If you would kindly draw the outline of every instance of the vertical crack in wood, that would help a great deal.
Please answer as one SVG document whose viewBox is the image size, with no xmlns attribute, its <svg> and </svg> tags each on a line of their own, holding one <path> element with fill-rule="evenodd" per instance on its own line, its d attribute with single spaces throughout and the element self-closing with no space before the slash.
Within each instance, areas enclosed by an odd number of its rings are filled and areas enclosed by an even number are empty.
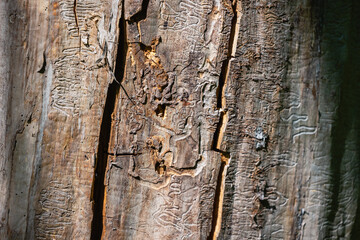
<svg viewBox="0 0 360 240">
<path fill-rule="evenodd" d="M 77 11 L 77 0 L 74 0 L 73 10 L 75 22 L 78 34 L 79 40 L 79 52 L 78 52 L 80 55 L 81 51 L 81 40 L 80 29 L 78 20 Z"/>
<path fill-rule="evenodd" d="M 236 0 L 232 6 L 233 10 L 233 15 L 234 13 L 231 23 L 231 28 L 228 48 L 227 57 L 224 61 L 221 70 L 219 80 L 219 84 L 217 90 L 217 108 L 224 108 L 226 104 L 226 100 L 224 96 L 230 68 L 231 60 L 235 55 L 237 42 L 238 32 L 239 34 L 240 15 L 237 9 L 238 8 L 237 1 L 238 0 Z"/>
<path fill-rule="evenodd" d="M 222 212 L 225 189 L 225 184 L 226 174 L 229 162 L 230 157 L 229 153 L 223 152 L 225 153 L 220 153 L 221 155 L 221 163 L 217 181 L 217 186 L 216 186 L 214 202 L 213 210 L 212 223 L 212 227 L 208 240 L 213 240 L 217 239 L 218 236 L 221 229 Z"/>
<path fill-rule="evenodd" d="M 217 90 L 217 107 L 220 111 L 220 118 L 214 136 L 212 146 L 212 150 L 220 153 L 221 157 L 221 163 L 216 186 L 213 210 L 212 222 L 212 226 L 211 231 L 209 235 L 208 240 L 212 240 L 217 239 L 221 229 L 222 215 L 223 203 L 225 191 L 225 184 L 226 174 L 230 158 L 230 153 L 225 151 L 221 147 L 222 141 L 225 133 L 226 127 L 228 120 L 228 111 L 226 105 L 226 99 L 225 95 L 228 77 L 232 58 L 235 56 L 238 34 L 239 33 L 240 17 L 241 17 L 238 4 L 238 0 L 234 0 L 232 5 L 233 13 L 227 56 L 223 63 L 220 74 L 219 78 L 219 82 Z"/>
<path fill-rule="evenodd" d="M 147 11 L 149 3 L 150 0 L 142 0 L 141 10 L 136 13 L 130 17 L 129 22 L 130 23 L 138 23 L 142 20 L 145 20 L 147 16 Z"/>
<path fill-rule="evenodd" d="M 77 11 L 77 0 L 74 0 L 74 3 L 73 10 L 75 22 L 77 29 L 79 37 L 80 37 L 80 31 L 78 22 Z"/>
<path fill-rule="evenodd" d="M 103 115 L 99 137 L 99 143 L 94 173 L 91 198 L 93 206 L 93 217 L 91 229 L 91 240 L 97 240 L 102 239 L 104 224 L 105 204 L 106 190 L 104 182 L 108 163 L 108 151 L 112 122 L 112 115 L 115 109 L 116 102 L 124 75 L 126 61 L 127 47 L 126 24 L 124 17 L 124 0 L 122 2 L 122 11 L 119 23 L 119 32 L 118 45 L 114 75 L 115 78 L 111 84 L 109 85 Z M 120 82 L 116 82 L 117 78 Z"/>
</svg>

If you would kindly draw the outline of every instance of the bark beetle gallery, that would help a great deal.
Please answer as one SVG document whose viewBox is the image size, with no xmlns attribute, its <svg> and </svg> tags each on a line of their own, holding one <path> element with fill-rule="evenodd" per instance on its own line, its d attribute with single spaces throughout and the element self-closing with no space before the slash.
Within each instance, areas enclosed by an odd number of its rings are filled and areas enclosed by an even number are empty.
<svg viewBox="0 0 360 240">
<path fill-rule="evenodd" d="M 264 239 L 360 239 L 360 231 L 360 1 L 355 0 L 50 0 L 0 1 L 0 135 L 0 239 Z"/>
</svg>

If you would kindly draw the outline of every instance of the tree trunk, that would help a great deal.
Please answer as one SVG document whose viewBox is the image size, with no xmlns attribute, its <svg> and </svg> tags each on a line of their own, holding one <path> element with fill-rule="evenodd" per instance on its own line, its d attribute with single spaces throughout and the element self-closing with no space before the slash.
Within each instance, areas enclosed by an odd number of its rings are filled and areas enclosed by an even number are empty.
<svg viewBox="0 0 360 240">
<path fill-rule="evenodd" d="M 360 92 L 360 2 L 356 0 L 285 1 L 213 0 L 55 0 L 46 1 L 3 0 L 0 4 L 0 77 L 0 191 L 0 239 L 356 239 L 360 234 Z"/>
</svg>

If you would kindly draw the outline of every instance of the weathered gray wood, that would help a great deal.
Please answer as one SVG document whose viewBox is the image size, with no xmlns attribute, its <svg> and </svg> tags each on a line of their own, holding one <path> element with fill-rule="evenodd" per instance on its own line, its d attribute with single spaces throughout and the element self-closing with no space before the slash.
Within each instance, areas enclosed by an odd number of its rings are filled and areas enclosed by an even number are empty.
<svg viewBox="0 0 360 240">
<path fill-rule="evenodd" d="M 0 239 L 357 239 L 360 233 L 359 187 L 360 179 L 359 145 L 360 141 L 360 48 L 359 19 L 360 3 L 355 0 L 288 1 L 210 0 L 71 0 L 31 1 L 0 1 L 0 192 Z"/>
<path fill-rule="evenodd" d="M 7 158 L 12 167 L 9 202 L 0 209 L 10 213 L 8 221 L 4 223 L 9 239 L 77 239 L 90 238 L 92 215 L 91 191 L 102 113 L 105 102 L 108 82 L 112 81 L 104 56 L 112 64 L 116 44 L 118 13 L 122 5 L 117 1 L 19 1 L 8 1 L 8 18 L 4 18 L 12 31 L 10 48 L 12 53 L 9 59 L 11 67 L 10 76 L 11 87 L 9 104 L 7 134 L 7 148 L 13 149 Z"/>
<path fill-rule="evenodd" d="M 0 235 L 7 239 L 7 230 L 8 212 L 7 210 L 8 204 L 9 186 L 11 169 L 10 152 L 11 154 L 10 144 L 6 144 L 9 139 L 6 135 L 7 127 L 7 119 L 9 91 L 9 78 L 10 64 L 9 60 L 10 54 L 10 48 L 8 43 L 10 39 L 8 22 L 9 18 L 8 9 L 8 1 L 1 1 L 0 4 L 0 57 L 1 61 L 0 68 L 0 192 L 2 193 L 0 196 Z"/>
</svg>

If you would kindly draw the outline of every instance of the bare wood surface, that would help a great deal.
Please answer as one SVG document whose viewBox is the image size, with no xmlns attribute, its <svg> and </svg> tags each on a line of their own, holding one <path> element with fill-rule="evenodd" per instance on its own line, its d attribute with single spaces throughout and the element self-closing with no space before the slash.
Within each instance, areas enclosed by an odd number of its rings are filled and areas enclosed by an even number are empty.
<svg viewBox="0 0 360 240">
<path fill-rule="evenodd" d="M 359 190 L 360 94 L 359 2 L 353 0 L 292 1 L 204 0 L 71 0 L 31 1 L 15 0 L 0 2 L 0 191 L 0 239 L 358 239 L 360 226 Z"/>
</svg>

